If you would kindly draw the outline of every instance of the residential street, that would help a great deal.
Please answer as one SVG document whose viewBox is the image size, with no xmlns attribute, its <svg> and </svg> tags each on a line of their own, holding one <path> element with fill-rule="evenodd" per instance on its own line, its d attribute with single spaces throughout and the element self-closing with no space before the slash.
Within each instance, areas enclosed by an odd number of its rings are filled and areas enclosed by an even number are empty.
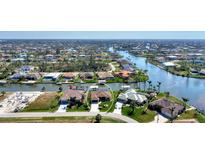
<svg viewBox="0 0 205 154">
<path fill-rule="evenodd" d="M 43 112 L 22 112 L 20 113 L 8 113 L 0 114 L 0 117 L 11 117 L 9 118 L 14 117 L 54 117 L 71 116 L 96 116 L 97 114 L 101 114 L 102 116 L 116 118 L 124 121 L 128 123 L 138 123 L 138 122 L 130 118 L 119 114 L 111 113 L 101 112 L 97 113 L 93 112 L 57 112 L 53 113 Z"/>
</svg>

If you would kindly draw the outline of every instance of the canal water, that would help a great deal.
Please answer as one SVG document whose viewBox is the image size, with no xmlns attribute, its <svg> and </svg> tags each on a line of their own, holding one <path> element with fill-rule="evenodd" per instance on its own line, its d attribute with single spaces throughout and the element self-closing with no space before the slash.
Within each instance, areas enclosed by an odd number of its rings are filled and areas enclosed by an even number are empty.
<svg viewBox="0 0 205 154">
<path fill-rule="evenodd" d="M 204 110 L 205 112 L 205 79 L 186 78 L 186 77 L 177 76 L 167 72 L 164 70 L 156 66 L 146 62 L 146 58 L 142 57 L 138 57 L 133 55 L 126 51 L 118 51 L 118 53 L 124 57 L 126 59 L 133 63 L 139 68 L 144 70 L 148 70 L 148 74 L 153 85 L 156 85 L 158 81 L 162 83 L 161 86 L 161 90 L 164 91 L 169 91 L 171 95 L 173 95 L 179 98 L 184 97 L 188 98 L 189 100 L 189 104 L 194 106 L 196 107 L 203 112 Z"/>
<path fill-rule="evenodd" d="M 164 91 L 169 91 L 171 95 L 173 95 L 179 98 L 184 97 L 188 98 L 189 100 L 189 104 L 194 106 L 203 112 L 205 111 L 205 79 L 199 79 L 189 78 L 177 76 L 167 72 L 164 70 L 149 63 L 146 63 L 146 58 L 140 57 L 135 56 L 125 51 L 118 51 L 118 53 L 124 57 L 126 59 L 133 63 L 139 68 L 144 70 L 148 70 L 148 74 L 153 85 L 157 84 L 158 80 L 162 83 L 161 86 L 161 90 Z M 58 91 L 59 87 L 62 87 L 64 91 L 65 90 L 71 85 L 67 84 L 60 85 L 52 84 L 36 84 L 32 85 L 20 84 L 7 84 L 3 85 L 0 85 L 0 91 L 7 91 L 11 92 L 20 91 L 41 91 L 42 87 L 45 87 L 45 91 Z M 122 83 L 109 83 L 111 84 L 107 84 L 114 90 L 118 90 L 121 89 L 124 84 Z M 87 89 L 91 84 L 83 84 L 77 83 L 75 84 L 71 84 L 82 88 L 83 89 Z M 136 84 L 130 84 L 131 88 L 136 88 Z"/>
</svg>

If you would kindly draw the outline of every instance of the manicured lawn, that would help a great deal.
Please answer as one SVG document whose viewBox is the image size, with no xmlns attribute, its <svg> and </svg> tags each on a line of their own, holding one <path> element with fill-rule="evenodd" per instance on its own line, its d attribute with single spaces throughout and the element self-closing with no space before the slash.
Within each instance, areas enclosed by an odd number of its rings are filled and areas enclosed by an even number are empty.
<svg viewBox="0 0 205 154">
<path fill-rule="evenodd" d="M 144 123 L 153 121 L 155 116 L 156 116 L 156 112 L 152 111 L 148 109 L 146 113 L 143 113 L 144 109 L 144 107 L 136 107 L 136 108 L 133 114 L 131 116 L 130 114 L 131 108 L 128 106 L 124 106 L 122 109 L 122 114 L 129 117 L 134 119 L 139 122 Z"/>
<path fill-rule="evenodd" d="M 57 110 L 59 106 L 59 94 L 55 92 L 48 92 L 46 93 L 45 93 L 39 96 L 35 101 L 31 102 L 28 106 L 23 109 L 23 112 L 53 112 Z"/>
<path fill-rule="evenodd" d="M 112 93 L 113 97 L 112 95 L 113 101 L 111 101 L 101 102 L 99 106 L 100 107 L 100 111 L 103 112 L 113 112 L 115 108 L 115 103 L 116 105 L 117 98 L 120 92 L 118 91 L 113 91 L 113 95 Z"/>
<path fill-rule="evenodd" d="M 188 110 L 190 111 L 186 111 L 180 115 L 181 116 L 176 119 L 178 120 L 191 119 L 195 119 L 199 122 L 201 123 L 205 123 L 205 116 L 195 110 Z"/>
<path fill-rule="evenodd" d="M 79 105 L 75 105 L 71 107 L 67 107 L 67 110 L 65 111 L 70 112 L 85 112 L 89 111 L 88 106 L 87 108 L 86 104 L 85 104 L 78 106 Z"/>
<path fill-rule="evenodd" d="M 0 118 L 0 123 L 94 123 L 95 121 L 95 117 L 90 117 L 92 116 L 84 117 L 78 116 L 76 117 L 44 117 L 28 118 Z M 124 123 L 124 121 L 118 119 L 107 117 L 102 117 L 101 123 Z"/>
<path fill-rule="evenodd" d="M 109 109 L 112 104 L 112 102 L 111 101 L 107 101 L 105 102 L 101 102 L 99 105 L 99 109 L 101 112 L 105 112 Z"/>
<path fill-rule="evenodd" d="M 115 77 L 112 79 L 106 80 L 107 83 L 120 83 L 124 82 L 124 79 L 119 77 Z"/>
</svg>

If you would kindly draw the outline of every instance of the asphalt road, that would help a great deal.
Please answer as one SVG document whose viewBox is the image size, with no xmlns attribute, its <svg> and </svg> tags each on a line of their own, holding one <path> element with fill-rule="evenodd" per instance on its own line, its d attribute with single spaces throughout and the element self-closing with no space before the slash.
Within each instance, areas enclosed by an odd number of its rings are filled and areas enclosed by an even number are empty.
<svg viewBox="0 0 205 154">
<path fill-rule="evenodd" d="M 99 112 L 100 113 L 92 112 L 64 112 L 66 113 L 60 112 L 51 113 L 49 112 L 20 112 L 18 113 L 2 113 L 1 112 L 0 117 L 6 117 L 10 118 L 15 117 L 25 117 L 23 118 L 30 117 L 52 117 L 69 116 L 96 116 L 97 114 L 101 114 L 101 115 L 106 117 L 110 117 L 122 120 L 128 123 L 136 123 L 138 122 L 128 117 L 118 114 L 113 113 Z"/>
</svg>

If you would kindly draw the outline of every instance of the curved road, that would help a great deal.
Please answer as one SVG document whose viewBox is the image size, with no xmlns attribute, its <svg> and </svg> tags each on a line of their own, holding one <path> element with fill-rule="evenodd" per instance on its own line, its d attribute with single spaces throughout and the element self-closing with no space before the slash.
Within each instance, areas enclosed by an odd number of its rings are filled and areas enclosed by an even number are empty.
<svg viewBox="0 0 205 154">
<path fill-rule="evenodd" d="M 1 113 L 0 116 L 1 117 L 9 118 L 18 117 L 24 118 L 28 117 L 26 118 L 35 117 L 55 117 L 66 116 L 64 117 L 69 116 L 67 117 L 72 116 L 70 117 L 75 116 L 96 116 L 97 114 L 101 114 L 102 116 L 115 118 L 118 119 L 119 119 L 128 123 L 136 123 L 138 122 L 128 117 L 118 114 L 113 113 L 99 112 L 100 113 L 92 112 L 70 112 L 60 113 L 54 112 L 56 113 L 46 112 L 21 112 L 19 113 Z"/>
</svg>

